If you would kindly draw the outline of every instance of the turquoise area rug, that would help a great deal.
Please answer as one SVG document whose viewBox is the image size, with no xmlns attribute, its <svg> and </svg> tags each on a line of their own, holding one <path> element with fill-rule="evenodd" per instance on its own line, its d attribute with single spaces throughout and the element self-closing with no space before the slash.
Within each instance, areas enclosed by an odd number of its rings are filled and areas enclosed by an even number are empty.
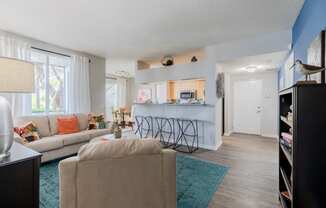
<svg viewBox="0 0 326 208">
<path fill-rule="evenodd" d="M 177 155 L 177 208 L 206 208 L 214 194 L 218 188 L 228 170 L 228 168 L 224 166 L 193 158 L 192 157 Z M 59 161 L 52 161 L 54 162 L 47 163 L 41 166 L 40 175 L 40 208 L 59 208 L 59 195 L 58 191 L 59 187 L 58 165 Z"/>
</svg>

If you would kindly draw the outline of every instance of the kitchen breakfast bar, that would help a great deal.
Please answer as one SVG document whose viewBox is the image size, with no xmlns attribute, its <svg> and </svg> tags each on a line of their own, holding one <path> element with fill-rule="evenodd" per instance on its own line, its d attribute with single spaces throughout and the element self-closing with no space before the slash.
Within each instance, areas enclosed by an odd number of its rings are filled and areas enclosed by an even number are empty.
<svg viewBox="0 0 326 208">
<path fill-rule="evenodd" d="M 162 104 L 144 103 L 134 103 L 135 109 L 134 115 L 135 121 L 135 132 L 139 137 L 144 138 L 151 137 L 160 139 L 161 143 L 166 147 L 172 148 L 178 151 L 188 153 L 192 153 L 197 150 L 203 144 L 204 140 L 209 138 L 209 130 L 214 124 L 214 106 L 206 104 L 178 104 L 176 103 L 172 104 L 166 103 Z"/>
</svg>

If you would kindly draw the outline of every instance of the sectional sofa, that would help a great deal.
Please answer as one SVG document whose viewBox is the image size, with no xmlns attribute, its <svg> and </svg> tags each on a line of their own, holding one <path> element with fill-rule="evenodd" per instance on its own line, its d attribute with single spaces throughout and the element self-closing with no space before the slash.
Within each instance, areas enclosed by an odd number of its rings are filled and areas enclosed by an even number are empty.
<svg viewBox="0 0 326 208">
<path fill-rule="evenodd" d="M 19 117 L 14 120 L 14 127 L 21 126 L 31 121 L 35 123 L 38 129 L 40 139 L 29 143 L 25 143 L 24 145 L 38 152 L 42 153 L 42 157 L 41 161 L 44 162 L 71 155 L 76 154 L 81 146 L 89 142 L 93 138 L 112 133 L 111 129 L 100 129 L 88 130 L 88 114 L 75 114 L 77 117 L 79 122 L 80 132 L 71 134 L 59 135 L 57 128 L 57 117 L 72 116 L 70 115 L 59 115 L 29 116 Z M 15 134 L 15 141 L 23 144 L 23 139 L 17 134 Z"/>
</svg>

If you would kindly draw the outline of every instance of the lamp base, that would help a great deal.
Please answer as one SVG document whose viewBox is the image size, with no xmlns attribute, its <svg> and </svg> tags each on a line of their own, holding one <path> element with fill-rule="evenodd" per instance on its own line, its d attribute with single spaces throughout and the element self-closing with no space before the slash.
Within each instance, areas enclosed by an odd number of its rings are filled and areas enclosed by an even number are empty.
<svg viewBox="0 0 326 208">
<path fill-rule="evenodd" d="M 13 143 L 13 123 L 11 111 L 10 106 L 6 99 L 0 96 L 0 145 L 0 160 L 9 156 L 10 152 L 9 151 Z"/>
<path fill-rule="evenodd" d="M 10 152 L 5 153 L 1 154 L 0 155 L 0 161 L 2 161 L 8 158 L 9 156 L 10 158 Z"/>
</svg>

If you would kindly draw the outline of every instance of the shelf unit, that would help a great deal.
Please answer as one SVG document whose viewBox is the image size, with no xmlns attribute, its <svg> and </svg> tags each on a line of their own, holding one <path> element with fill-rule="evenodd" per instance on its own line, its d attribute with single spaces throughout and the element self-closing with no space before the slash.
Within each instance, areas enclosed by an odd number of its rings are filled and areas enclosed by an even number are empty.
<svg viewBox="0 0 326 208">
<path fill-rule="evenodd" d="M 279 96 L 279 139 L 279 197 L 280 203 L 283 208 L 297 208 L 306 207 L 313 208 L 326 207 L 326 200 L 324 192 L 324 188 L 326 185 L 326 159 L 323 158 L 326 152 L 326 84 L 310 84 L 308 85 L 294 85 L 293 87 L 280 91 Z M 282 132 L 287 133 L 292 132 L 293 141 L 291 149 L 281 143 Z M 293 122 L 286 119 L 289 112 L 293 112 Z M 281 194 L 288 191 L 289 199 Z"/>
</svg>

